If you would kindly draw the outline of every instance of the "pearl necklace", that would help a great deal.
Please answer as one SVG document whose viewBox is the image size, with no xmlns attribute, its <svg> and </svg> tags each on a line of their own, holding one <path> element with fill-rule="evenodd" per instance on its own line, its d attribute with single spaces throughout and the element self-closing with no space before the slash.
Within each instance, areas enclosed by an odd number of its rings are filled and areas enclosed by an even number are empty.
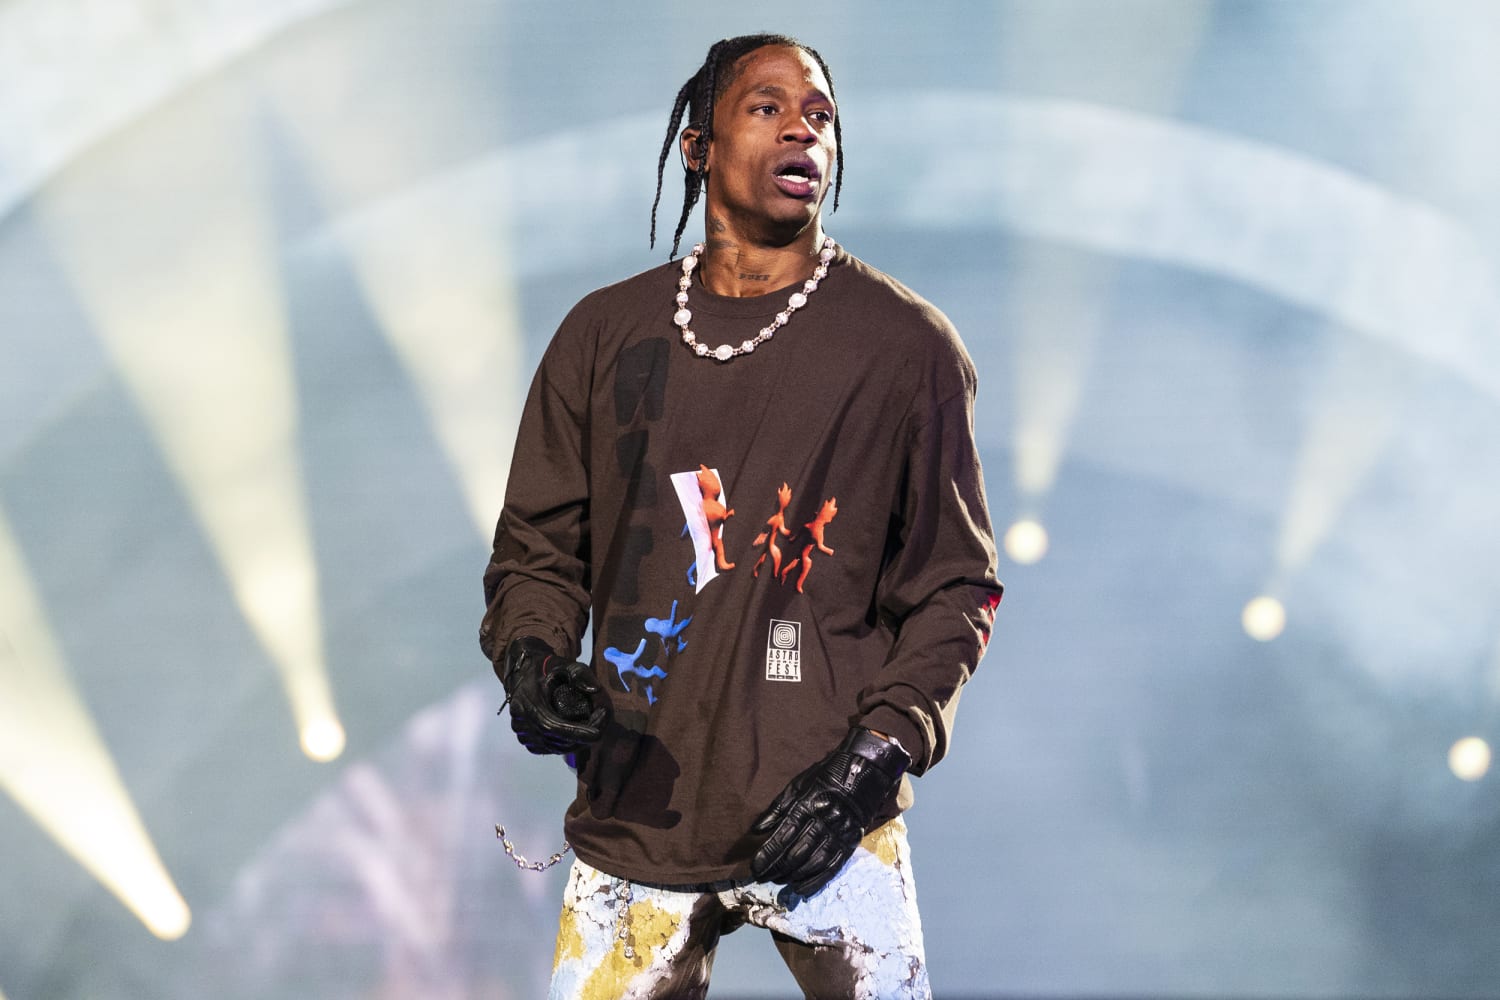
<svg viewBox="0 0 1500 1000">
<path fill-rule="evenodd" d="M 826 236 L 819 252 L 819 262 L 810 279 L 803 283 L 801 290 L 791 294 L 786 309 L 778 313 L 770 324 L 762 328 L 755 337 L 742 342 L 737 346 L 725 344 L 713 349 L 699 342 L 689 326 L 693 315 L 688 308 L 688 291 L 692 282 L 692 274 L 705 248 L 703 243 L 695 244 L 690 255 L 682 260 L 682 275 L 678 283 L 679 290 L 675 300 L 678 308 L 673 317 L 674 324 L 681 329 L 682 340 L 698 357 L 711 357 L 724 364 L 739 355 L 751 353 L 756 347 L 772 338 L 775 332 L 790 320 L 792 313 L 806 304 L 808 296 L 815 291 L 826 276 L 829 264 L 836 253 L 836 241 Z"/>
</svg>

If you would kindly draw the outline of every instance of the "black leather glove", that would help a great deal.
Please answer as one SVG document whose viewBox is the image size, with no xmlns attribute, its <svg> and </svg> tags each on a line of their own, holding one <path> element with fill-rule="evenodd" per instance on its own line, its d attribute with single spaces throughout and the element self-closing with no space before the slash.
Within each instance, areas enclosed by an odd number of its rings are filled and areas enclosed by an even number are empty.
<svg viewBox="0 0 1500 1000">
<path fill-rule="evenodd" d="M 784 883 L 802 897 L 814 895 L 843 867 L 892 795 L 912 758 L 901 746 L 856 726 L 832 753 L 794 778 L 751 828 L 754 834 L 769 835 L 752 860 L 751 871 L 755 879 Z"/>
<path fill-rule="evenodd" d="M 542 640 L 532 637 L 517 637 L 508 645 L 500 674 L 509 704 L 512 728 L 522 745 L 533 754 L 565 754 L 575 752 L 600 739 L 611 713 L 608 697 L 588 665 L 559 656 Z"/>
</svg>

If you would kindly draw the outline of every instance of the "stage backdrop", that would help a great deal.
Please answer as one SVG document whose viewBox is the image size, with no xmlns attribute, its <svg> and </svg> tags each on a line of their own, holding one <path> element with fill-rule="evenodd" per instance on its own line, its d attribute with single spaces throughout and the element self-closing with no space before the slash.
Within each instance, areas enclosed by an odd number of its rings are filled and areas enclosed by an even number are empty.
<svg viewBox="0 0 1500 1000">
<path fill-rule="evenodd" d="M 847 176 L 831 234 L 947 311 L 981 372 L 977 430 L 1008 590 L 987 657 L 963 698 L 950 758 L 919 782 L 910 824 L 932 976 L 939 997 L 1492 997 L 1500 994 L 1500 802 L 1487 748 L 1500 734 L 1500 74 L 1493 3 L 1128 0 L 951 4 L 863 3 L 526 3 L 519 0 L 2 0 L 0 21 L 0 994 L 11 1000 L 537 998 L 545 987 L 563 875 L 517 872 L 492 837 L 497 821 L 534 857 L 556 850 L 571 782 L 561 762 L 527 756 L 495 714 L 502 694 L 476 644 L 481 582 L 521 401 L 536 361 L 564 312 L 587 291 L 667 259 L 646 245 L 655 166 L 673 95 L 717 37 L 763 29 L 799 34 L 828 58 L 840 102 Z M 764 935 L 745 930 L 724 941 L 713 996 L 780 997 L 794 989 Z M 676 219 L 681 174 L 671 155 L 662 218 Z"/>
</svg>

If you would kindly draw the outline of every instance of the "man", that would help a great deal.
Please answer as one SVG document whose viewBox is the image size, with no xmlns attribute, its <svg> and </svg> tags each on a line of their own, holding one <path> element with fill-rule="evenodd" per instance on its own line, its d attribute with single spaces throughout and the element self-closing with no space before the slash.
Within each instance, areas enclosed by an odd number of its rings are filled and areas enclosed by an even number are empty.
<svg viewBox="0 0 1500 1000">
<path fill-rule="evenodd" d="M 542 360 L 527 401 L 485 587 L 488 604 L 480 639 L 506 689 L 515 733 L 532 752 L 574 755 L 579 788 L 565 825 L 575 855 L 558 935 L 551 996 L 703 997 L 718 937 L 748 922 L 765 928 L 808 996 L 927 997 L 929 993 L 902 812 L 911 801 L 909 780 L 945 755 L 959 692 L 980 658 L 1001 593 L 972 427 L 975 372 L 953 328 L 933 306 L 840 248 L 822 232 L 821 205 L 842 174 L 837 107 L 828 70 L 814 50 L 781 35 L 721 40 L 676 96 L 657 179 L 676 140 L 684 163 L 685 197 L 672 252 L 701 193 L 709 238 L 686 258 L 586 296 L 564 321 Z M 575 662 L 590 613 L 594 624 L 593 666 Z"/>
</svg>

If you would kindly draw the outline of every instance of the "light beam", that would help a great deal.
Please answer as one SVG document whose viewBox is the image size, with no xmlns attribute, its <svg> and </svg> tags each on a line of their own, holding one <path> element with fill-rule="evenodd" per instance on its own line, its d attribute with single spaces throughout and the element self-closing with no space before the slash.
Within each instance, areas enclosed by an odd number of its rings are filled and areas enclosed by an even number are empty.
<svg viewBox="0 0 1500 1000">
<path fill-rule="evenodd" d="M 192 915 L 157 853 L 93 720 L 77 692 L 6 515 L 0 509 L 0 785 L 71 856 L 110 891 L 158 937 L 172 941 L 186 934 Z"/>
<path fill-rule="evenodd" d="M 1022 497 L 1033 503 L 1051 492 L 1071 432 L 1102 317 L 1113 287 L 1115 262 L 1100 258 L 1066 260 L 1062 251 L 1037 247 L 1022 251 L 1010 278 L 1016 292 L 1000 325 L 1009 332 L 1015 345 L 1013 392 L 1016 401 L 1014 445 L 1016 486 Z"/>
<path fill-rule="evenodd" d="M 1034 503 L 1051 491 L 1067 447 L 1099 333 L 1112 298 L 1118 264 L 1104 255 L 1086 258 L 1038 243 L 1024 246 L 1010 269 L 1009 286 L 1015 289 L 1000 325 L 1017 346 L 1014 366 L 1015 430 L 1013 444 L 1016 486 L 1022 497 Z M 1175 110 L 1213 9 L 1204 1 L 1144 0 L 1125 9 L 1077 0 L 1060 0 L 1044 5 L 1017 5 L 1006 8 L 1001 21 L 1001 87 L 1064 93 L 1078 78 L 1097 79 L 1123 105 L 1155 114 Z M 1117 66 L 1083 65 L 1080 51 L 1054 46 L 1054 40 L 1081 30 L 1106 33 L 1120 40 L 1120 51 L 1150 53 L 1150 57 L 1123 61 Z M 1050 58 L 1035 58 L 1043 50 Z"/>
<path fill-rule="evenodd" d="M 489 541 L 503 498 L 524 388 L 519 312 L 508 215 L 500 201 L 474 206 L 453 173 L 429 176 L 435 145 L 445 136 L 468 134 L 466 123 L 481 120 L 494 112 L 444 65 L 406 66 L 430 113 L 393 122 L 346 114 L 346 94 L 358 85 L 363 66 L 361 52 L 321 47 L 304 61 L 286 60 L 262 80 L 325 203 L 335 212 L 347 205 L 367 205 L 337 227 L 337 241 L 319 248 L 347 255 L 381 331 L 409 375 L 444 456 L 453 470 L 478 537 Z"/>
<path fill-rule="evenodd" d="M 297 403 L 267 196 L 256 166 L 262 153 L 244 127 L 254 117 L 246 106 L 229 113 L 187 108 L 173 125 L 188 138 L 184 149 L 144 140 L 110 148 L 107 176 L 83 163 L 49 188 L 39 211 L 99 336 L 139 407 L 220 563 L 243 616 L 281 675 L 299 735 L 337 723 L 322 645 L 318 576 L 311 543 L 297 436 Z M 99 211 L 100 192 L 109 197 L 109 212 Z"/>
<path fill-rule="evenodd" d="M 1282 515 L 1276 550 L 1277 579 L 1296 571 L 1328 533 L 1340 513 L 1379 456 L 1389 438 L 1404 395 L 1404 374 L 1394 360 L 1360 340 L 1351 343 L 1347 338 L 1337 341 L 1328 360 L 1320 389 L 1316 391 L 1286 505 Z"/>
</svg>

